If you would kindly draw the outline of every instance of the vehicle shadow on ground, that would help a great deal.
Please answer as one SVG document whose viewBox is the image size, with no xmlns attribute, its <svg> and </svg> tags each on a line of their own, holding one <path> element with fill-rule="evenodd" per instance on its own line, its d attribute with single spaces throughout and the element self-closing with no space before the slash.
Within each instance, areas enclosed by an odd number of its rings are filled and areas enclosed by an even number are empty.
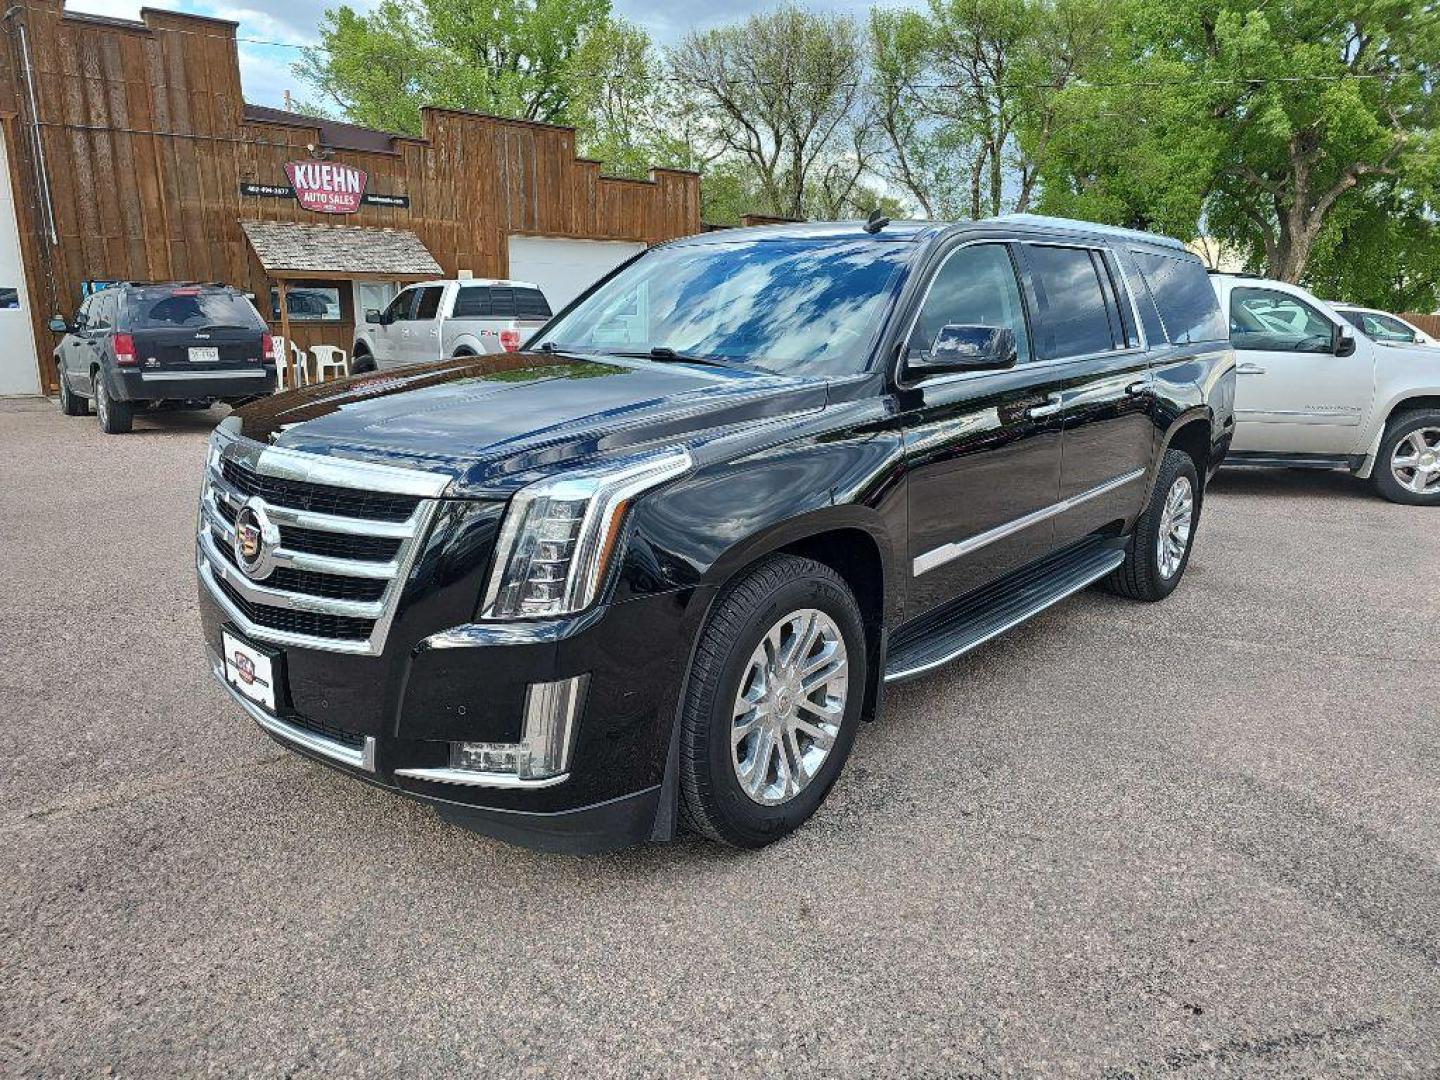
<svg viewBox="0 0 1440 1080">
<path fill-rule="evenodd" d="M 1231 495 L 1251 495 L 1269 498 L 1332 497 L 1383 502 L 1369 480 L 1363 480 L 1346 472 L 1311 469 L 1254 469 L 1222 468 L 1206 486 L 1210 494 Z"/>
</svg>

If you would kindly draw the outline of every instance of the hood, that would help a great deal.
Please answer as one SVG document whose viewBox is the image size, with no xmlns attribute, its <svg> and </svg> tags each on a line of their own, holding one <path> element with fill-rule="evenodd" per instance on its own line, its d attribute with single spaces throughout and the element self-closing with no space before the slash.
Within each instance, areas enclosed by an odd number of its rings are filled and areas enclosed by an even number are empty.
<svg viewBox="0 0 1440 1080">
<path fill-rule="evenodd" d="M 574 459 L 653 445 L 686 444 L 713 430 L 823 408 L 827 396 L 825 380 L 798 378 L 748 370 L 595 356 L 524 353 L 461 358 L 360 376 L 269 397 L 238 410 L 239 434 L 255 441 L 296 450 L 447 473 L 456 479 L 451 491 L 461 493 L 513 488 L 539 472 Z"/>
</svg>

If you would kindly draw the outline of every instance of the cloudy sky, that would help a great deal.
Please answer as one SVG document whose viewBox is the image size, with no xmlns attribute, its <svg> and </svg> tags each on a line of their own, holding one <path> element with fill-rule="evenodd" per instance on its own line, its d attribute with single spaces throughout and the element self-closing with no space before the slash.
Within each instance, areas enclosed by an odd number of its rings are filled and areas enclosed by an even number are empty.
<svg viewBox="0 0 1440 1080">
<path fill-rule="evenodd" d="M 298 97 L 305 97 L 306 89 L 291 72 L 291 64 L 300 59 L 296 46 L 314 42 L 316 27 L 326 7 L 337 6 L 342 0 L 255 0 L 239 4 L 228 4 L 221 0 L 144 0 L 144 6 L 179 9 L 236 21 L 240 24 L 239 37 L 281 43 L 274 46 L 242 41 L 240 47 L 241 74 L 246 99 L 256 104 L 281 105 L 287 88 Z M 735 20 L 753 12 L 775 6 L 775 0 L 611 0 L 616 14 L 646 28 L 655 40 L 665 45 L 673 42 L 689 30 Z M 66 9 L 136 19 L 143 0 L 67 0 Z M 807 7 L 859 15 L 870 6 L 870 0 L 812 0 Z M 373 5 L 374 0 L 349 0 L 351 6 L 362 9 Z"/>
</svg>

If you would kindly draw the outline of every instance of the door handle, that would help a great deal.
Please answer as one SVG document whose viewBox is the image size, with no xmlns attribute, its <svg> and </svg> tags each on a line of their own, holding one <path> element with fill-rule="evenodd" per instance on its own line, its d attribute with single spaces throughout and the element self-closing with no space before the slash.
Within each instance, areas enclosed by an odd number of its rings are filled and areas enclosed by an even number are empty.
<svg viewBox="0 0 1440 1080">
<path fill-rule="evenodd" d="M 1125 389 L 1126 394 L 1133 397 L 1142 395 L 1150 391 L 1152 385 L 1150 379 L 1142 379 L 1128 385 Z"/>
<path fill-rule="evenodd" d="M 1033 406 L 1027 409 L 1025 414 L 1027 418 L 1036 419 L 1056 414 L 1064 408 L 1065 404 L 1063 396 L 1057 393 L 1052 393 L 1045 404 Z"/>
<path fill-rule="evenodd" d="M 1237 375 L 1259 375 L 1264 374 L 1266 369 L 1255 364 L 1251 363 L 1237 365 L 1236 370 Z"/>
</svg>

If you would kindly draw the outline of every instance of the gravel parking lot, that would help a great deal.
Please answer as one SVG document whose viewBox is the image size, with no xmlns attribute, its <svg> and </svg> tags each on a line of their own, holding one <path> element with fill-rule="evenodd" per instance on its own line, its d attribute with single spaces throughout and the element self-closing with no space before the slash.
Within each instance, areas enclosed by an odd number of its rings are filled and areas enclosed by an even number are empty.
<svg viewBox="0 0 1440 1080">
<path fill-rule="evenodd" d="M 206 433 L 219 414 L 173 414 L 117 439 L 42 402 L 0 402 L 0 563 L 3 567 L 3 823 L 0 827 L 0 1072 L 16 1075 L 677 1075 L 1435 1075 L 1440 1065 L 1440 605 L 1440 513 L 1388 504 L 1339 474 L 1226 473 L 1214 484 L 1186 582 L 1167 603 L 1143 607 L 1091 590 L 952 666 L 892 694 L 885 720 L 863 730 L 845 775 L 814 823 L 786 841 L 751 854 L 691 841 L 587 859 L 533 854 L 441 825 L 426 809 L 287 754 L 255 729 L 210 681 L 193 612 L 192 524 Z"/>
</svg>

